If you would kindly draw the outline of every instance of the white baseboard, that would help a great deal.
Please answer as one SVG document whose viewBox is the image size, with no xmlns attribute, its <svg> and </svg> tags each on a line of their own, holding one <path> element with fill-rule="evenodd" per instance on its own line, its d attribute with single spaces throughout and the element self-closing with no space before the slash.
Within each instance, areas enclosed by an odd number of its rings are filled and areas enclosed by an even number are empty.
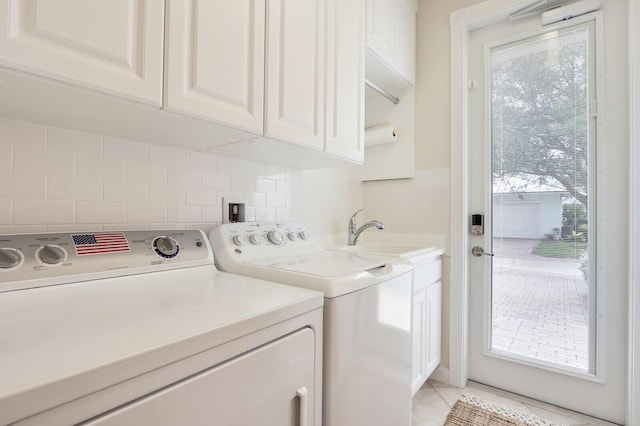
<svg viewBox="0 0 640 426">
<path fill-rule="evenodd" d="M 446 367 L 438 366 L 434 371 L 429 378 L 430 379 L 438 381 L 446 384 L 450 384 L 449 375 L 449 369 Z"/>
</svg>

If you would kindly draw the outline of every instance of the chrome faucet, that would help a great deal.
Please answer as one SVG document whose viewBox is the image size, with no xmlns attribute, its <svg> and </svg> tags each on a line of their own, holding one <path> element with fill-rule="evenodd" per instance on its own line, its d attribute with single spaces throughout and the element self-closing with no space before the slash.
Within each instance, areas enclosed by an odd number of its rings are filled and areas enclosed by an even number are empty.
<svg viewBox="0 0 640 426">
<path fill-rule="evenodd" d="M 358 238 L 363 231 L 368 228 L 374 226 L 380 230 L 384 229 L 385 225 L 381 222 L 377 220 L 372 220 L 366 223 L 359 228 L 357 228 L 356 221 L 356 215 L 365 209 L 360 209 L 353 214 L 349 222 L 348 229 L 348 245 L 355 245 Z"/>
</svg>

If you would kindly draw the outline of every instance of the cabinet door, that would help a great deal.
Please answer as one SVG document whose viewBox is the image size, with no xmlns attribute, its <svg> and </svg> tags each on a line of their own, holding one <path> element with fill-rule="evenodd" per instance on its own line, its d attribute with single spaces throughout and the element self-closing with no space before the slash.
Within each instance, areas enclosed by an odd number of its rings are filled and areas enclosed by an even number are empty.
<svg viewBox="0 0 640 426">
<path fill-rule="evenodd" d="M 162 99 L 162 67 L 164 16 L 164 1 L 124 0 L 1 0 L 0 5 L 0 65 L 26 71 L 39 75 L 160 106 Z"/>
<path fill-rule="evenodd" d="M 263 132 L 264 73 L 265 0 L 168 0 L 168 15 L 165 87 L 165 109 L 184 113 L 233 125 L 259 134 Z"/>
<path fill-rule="evenodd" d="M 395 33 L 394 42 L 395 46 L 394 51 L 395 55 L 393 65 L 397 72 L 408 81 L 411 85 L 415 85 L 415 60 L 416 38 L 416 21 L 417 5 L 415 0 L 397 0 L 395 19 L 396 23 L 394 33 Z"/>
<path fill-rule="evenodd" d="M 442 293 L 441 288 L 442 286 L 441 281 L 439 281 L 426 289 L 427 323 L 427 340 L 426 363 L 426 370 L 427 378 L 432 373 L 439 364 L 441 360 L 441 301 Z"/>
<path fill-rule="evenodd" d="M 427 354 L 428 337 L 427 330 L 427 291 L 425 289 L 413 294 L 412 331 L 412 396 L 417 392 L 427 379 L 426 370 L 426 366 L 427 362 L 426 358 Z"/>
<path fill-rule="evenodd" d="M 266 135 L 319 150 L 324 150 L 325 41 L 325 0 L 270 0 L 268 4 L 267 73 L 267 90 Z"/>
<path fill-rule="evenodd" d="M 367 47 L 388 64 L 393 66 L 393 51 L 394 47 L 393 40 L 394 3 L 399 0 L 366 0 L 366 43 Z"/>
<path fill-rule="evenodd" d="M 340 157 L 362 163 L 364 158 L 364 117 L 364 0 L 328 0 L 327 45 L 326 111 L 325 144 L 325 151 Z"/>
<path fill-rule="evenodd" d="M 314 355 L 315 339 L 313 330 L 307 328 L 220 365 L 132 403 L 87 423 L 93 426 L 123 426 L 146 425 L 169 426 L 188 425 L 192 426 L 207 425 L 243 426 L 250 425 L 313 425 L 314 411 L 318 407 L 314 407 Z"/>
</svg>

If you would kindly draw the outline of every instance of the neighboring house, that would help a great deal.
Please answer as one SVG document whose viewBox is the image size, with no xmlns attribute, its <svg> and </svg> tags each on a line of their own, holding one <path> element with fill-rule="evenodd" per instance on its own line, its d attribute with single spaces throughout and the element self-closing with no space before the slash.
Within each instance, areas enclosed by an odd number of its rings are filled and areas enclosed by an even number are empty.
<svg viewBox="0 0 640 426">
<path fill-rule="evenodd" d="M 570 199 L 570 193 L 554 182 L 549 182 L 542 184 L 518 178 L 510 178 L 494 181 L 493 189 L 492 213 L 493 221 L 493 237 L 498 238 L 509 238 L 538 239 L 551 237 L 559 239 L 561 235 L 563 208 L 563 203 Z"/>
</svg>

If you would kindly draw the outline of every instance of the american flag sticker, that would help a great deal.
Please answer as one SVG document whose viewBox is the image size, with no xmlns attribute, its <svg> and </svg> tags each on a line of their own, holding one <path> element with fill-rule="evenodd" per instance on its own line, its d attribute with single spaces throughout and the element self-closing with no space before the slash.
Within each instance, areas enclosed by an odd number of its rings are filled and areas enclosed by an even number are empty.
<svg viewBox="0 0 640 426">
<path fill-rule="evenodd" d="M 77 256 L 86 255 L 120 252 L 126 252 L 130 251 L 129 245 L 124 233 L 120 232 L 116 233 L 85 234 L 79 235 L 72 235 Z"/>
</svg>

